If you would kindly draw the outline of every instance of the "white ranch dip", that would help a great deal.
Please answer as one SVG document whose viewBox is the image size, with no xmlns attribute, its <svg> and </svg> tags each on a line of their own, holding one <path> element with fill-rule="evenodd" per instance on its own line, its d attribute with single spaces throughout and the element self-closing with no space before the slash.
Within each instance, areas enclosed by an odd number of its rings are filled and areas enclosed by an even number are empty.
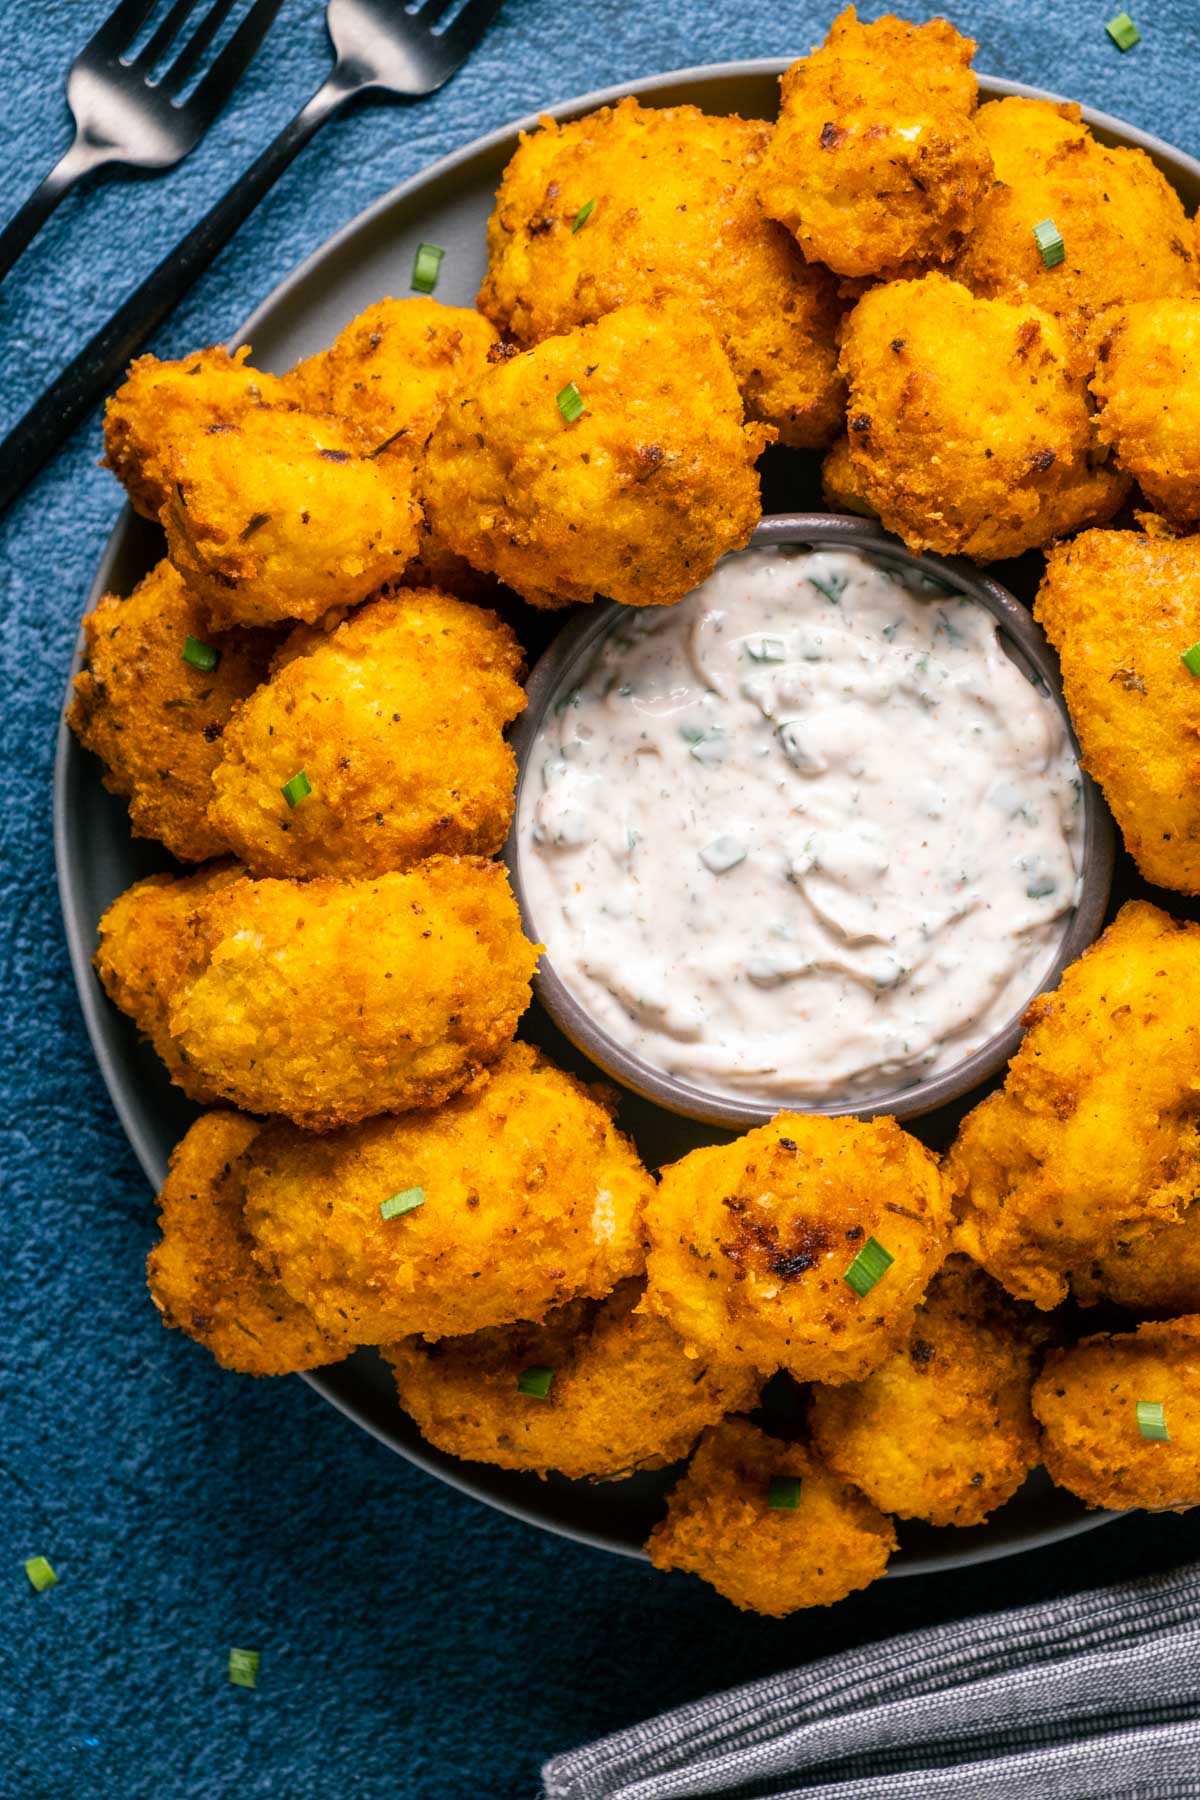
<svg viewBox="0 0 1200 1800">
<path fill-rule="evenodd" d="M 984 606 L 854 551 L 763 551 L 732 557 L 679 606 L 625 612 L 594 654 L 580 682 L 546 715 L 525 775 L 517 825 L 530 922 L 559 978 L 610 1036 L 659 1069 L 709 1091 L 774 1102 L 840 1103 L 879 1097 L 960 1062 L 1013 1016 L 1044 983 L 1078 896 L 1083 831 L 1079 771 L 1058 706 L 1007 655 Z"/>
</svg>

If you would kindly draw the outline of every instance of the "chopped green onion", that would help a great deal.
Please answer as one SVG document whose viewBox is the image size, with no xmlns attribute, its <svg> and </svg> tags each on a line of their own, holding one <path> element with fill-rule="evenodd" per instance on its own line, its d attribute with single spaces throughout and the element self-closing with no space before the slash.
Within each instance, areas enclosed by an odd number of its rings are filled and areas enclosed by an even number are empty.
<svg viewBox="0 0 1200 1800">
<path fill-rule="evenodd" d="M 254 1689 L 257 1684 L 257 1678 L 261 1657 L 257 1650 L 231 1648 L 229 1652 L 228 1673 L 230 1682 L 243 1688 Z"/>
<path fill-rule="evenodd" d="M 587 222 L 594 210 L 596 203 L 594 199 L 590 199 L 579 209 L 572 226 L 572 234 L 577 233 Z"/>
<path fill-rule="evenodd" d="M 1192 676 L 1200 677 L 1200 642 L 1197 642 L 1181 654 L 1181 660 Z"/>
<path fill-rule="evenodd" d="M 523 1395 L 545 1399 L 549 1394 L 555 1375 L 555 1369 L 541 1366 L 532 1366 L 522 1371 L 518 1377 L 518 1391 Z"/>
<path fill-rule="evenodd" d="M 58 1577 L 47 1559 L 41 1555 L 25 1560 L 24 1567 L 28 1579 L 35 1591 L 41 1592 L 57 1584 Z"/>
<path fill-rule="evenodd" d="M 784 640 L 772 637 L 762 637 L 756 640 L 747 640 L 746 646 L 747 654 L 753 662 L 782 662 L 786 660 L 786 646 Z"/>
<path fill-rule="evenodd" d="M 181 659 L 190 666 L 203 672 L 212 672 L 218 667 L 220 660 L 220 651 L 190 635 L 186 635 Z"/>
<path fill-rule="evenodd" d="M 411 286 L 422 293 L 432 293 L 437 285 L 441 263 L 445 254 L 445 249 L 434 244 L 422 242 L 418 247 L 415 258 Z"/>
<path fill-rule="evenodd" d="M 1048 269 L 1063 263 L 1065 255 L 1064 241 L 1053 220 L 1048 218 L 1033 226 L 1033 234 L 1041 255 L 1044 266 Z"/>
<path fill-rule="evenodd" d="M 848 577 L 843 574 L 833 573 L 825 577 L 807 576 L 808 582 L 832 604 L 839 605 L 846 588 Z"/>
<path fill-rule="evenodd" d="M 311 793 L 311 785 L 305 771 L 301 770 L 281 787 L 281 792 L 289 807 L 293 808 L 303 799 Z"/>
<path fill-rule="evenodd" d="M 801 1485 L 799 1478 L 784 1476 L 772 1476 L 769 1481 L 768 1496 L 768 1504 L 771 1509 L 784 1510 L 795 1510 L 799 1504 Z"/>
<path fill-rule="evenodd" d="M 1107 22 L 1105 28 L 1113 43 L 1123 52 L 1127 51 L 1140 41 L 1140 33 L 1127 12 L 1122 12 Z"/>
<path fill-rule="evenodd" d="M 586 408 L 575 382 L 570 382 L 556 396 L 557 405 L 561 415 L 567 424 L 575 423 L 583 414 Z"/>
<path fill-rule="evenodd" d="M 422 1206 L 425 1202 L 426 1197 L 423 1190 L 419 1185 L 397 1193 L 380 1202 L 380 1212 L 383 1219 L 388 1220 Z"/>
<path fill-rule="evenodd" d="M 894 1258 L 872 1235 L 858 1253 L 844 1275 L 844 1279 L 860 1297 L 865 1297 L 893 1263 Z"/>
<path fill-rule="evenodd" d="M 729 835 L 722 835 L 708 844 L 699 852 L 700 860 L 709 871 L 715 875 L 720 875 L 739 865 L 745 858 L 747 853 L 745 847 Z"/>
<path fill-rule="evenodd" d="M 1143 1439 L 1151 1441 L 1170 1442 L 1169 1434 L 1166 1423 L 1164 1405 L 1158 1402 L 1138 1401 L 1136 1405 L 1136 1415 L 1139 1431 Z"/>
</svg>

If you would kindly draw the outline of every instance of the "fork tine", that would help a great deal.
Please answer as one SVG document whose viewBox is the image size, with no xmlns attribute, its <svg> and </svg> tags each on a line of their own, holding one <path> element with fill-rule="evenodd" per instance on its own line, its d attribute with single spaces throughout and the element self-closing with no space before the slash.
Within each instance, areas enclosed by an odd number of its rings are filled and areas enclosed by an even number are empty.
<svg viewBox="0 0 1200 1800">
<path fill-rule="evenodd" d="M 418 11 L 410 16 L 415 27 L 422 28 L 432 27 L 443 14 L 454 4 L 456 0 L 424 0 Z"/>
<path fill-rule="evenodd" d="M 253 58 L 278 13 L 282 0 L 253 0 L 253 4 L 243 20 L 184 104 L 189 111 L 193 109 L 214 113 L 219 110 Z"/>
<path fill-rule="evenodd" d="M 194 72 L 233 6 L 235 0 L 216 0 L 187 44 L 163 74 L 159 84 L 167 94 L 178 93 Z"/>
<path fill-rule="evenodd" d="M 117 55 L 135 39 L 138 32 L 154 10 L 155 0 L 122 0 L 92 36 L 83 54 L 94 52 L 103 55 Z"/>
<path fill-rule="evenodd" d="M 442 37 L 442 42 L 464 57 L 484 35 L 501 9 L 504 0 L 468 0 L 462 10 L 448 27 Z"/>
<path fill-rule="evenodd" d="M 154 31 L 134 61 L 134 65 L 149 74 L 171 46 L 190 13 L 194 10 L 197 0 L 177 0 L 168 13 Z"/>
</svg>

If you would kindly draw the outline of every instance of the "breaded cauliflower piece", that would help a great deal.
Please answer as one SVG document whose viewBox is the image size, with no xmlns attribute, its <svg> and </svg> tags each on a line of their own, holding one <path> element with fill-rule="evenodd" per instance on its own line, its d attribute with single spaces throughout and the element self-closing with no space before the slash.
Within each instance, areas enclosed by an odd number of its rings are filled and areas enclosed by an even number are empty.
<svg viewBox="0 0 1200 1800">
<path fill-rule="evenodd" d="M 490 855 L 500 850 L 511 822 L 517 766 L 503 729 L 525 706 L 525 695 L 517 680 L 523 654 L 511 630 L 495 614 L 431 590 L 402 590 L 396 597 L 368 603 L 302 656 L 287 661 L 241 710 L 225 737 L 223 758 L 213 778 L 212 826 L 256 874 L 301 877 L 323 874 L 368 877 L 404 868 L 437 853 Z M 312 790 L 298 806 L 289 807 L 281 789 L 302 768 Z"/>
<path fill-rule="evenodd" d="M 670 1321 L 694 1354 L 750 1364 L 766 1375 L 782 1366 L 800 1381 L 846 1382 L 862 1379 L 906 1339 L 925 1288 L 946 1254 L 947 1201 L 936 1157 L 889 1117 L 866 1121 L 782 1112 L 772 1122 L 727 1145 L 701 1147 L 664 1170 L 647 1215 L 650 1244 L 646 1309 Z M 847 1283 L 846 1272 L 872 1238 L 890 1255 L 893 1263 L 864 1296 Z"/>
<path fill-rule="evenodd" d="M 212 774 L 222 755 L 222 737 L 233 711 L 266 677 L 272 646 L 265 634 L 233 631 L 218 636 L 210 631 L 206 614 L 169 561 L 162 560 L 126 598 L 107 593 L 83 620 L 85 651 L 67 718 L 80 743 L 102 759 L 104 785 L 109 791 L 127 797 L 133 835 L 159 840 L 181 861 L 203 861 L 229 847 L 208 816 Z M 220 658 L 215 669 L 205 670 L 183 660 L 188 638 Z"/>
<path fill-rule="evenodd" d="M 959 248 L 991 183 L 992 158 L 973 122 L 978 86 L 970 65 L 976 46 L 941 17 L 916 26 L 891 14 L 863 24 L 851 5 L 834 20 L 824 44 L 791 66 L 782 77 L 780 115 L 759 176 L 758 191 L 765 213 L 792 232 L 806 258 L 849 278 L 896 275 L 915 262 L 945 262 Z"/>
<path fill-rule="evenodd" d="M 503 866 L 477 858 L 436 857 L 412 870 L 354 882 L 322 878 L 307 882 L 241 879 L 207 899 L 191 916 L 186 969 L 169 993 L 169 1030 L 178 1050 L 213 1093 L 250 1112 L 281 1115 L 310 1130 L 327 1130 L 380 1113 L 434 1106 L 474 1080 L 507 1046 L 528 1003 L 536 952 L 521 934 L 519 917 Z"/>
<path fill-rule="evenodd" d="M 653 1531 L 645 1547 L 655 1568 L 684 1570 L 699 1576 L 740 1609 L 779 1618 L 803 1608 L 830 1605 L 881 1577 L 897 1542 L 893 1524 L 862 1495 L 833 1476 L 810 1449 L 768 1437 L 744 1418 L 731 1417 L 706 1432 L 683 1478 L 670 1494 L 666 1518 Z M 786 1502 L 777 1487 L 778 1504 L 771 1505 L 772 1483 L 795 1483 Z"/>
<path fill-rule="evenodd" d="M 1069 1273 L 1156 1226 L 1175 1220 L 1200 1189 L 1200 1012 L 1195 1004 L 1200 976 L 1200 926 L 1174 920 L 1147 901 L 1129 902 L 1093 946 L 1064 973 L 1058 989 L 1035 998 L 1025 1014 L 1026 1036 L 1011 1062 L 1004 1088 L 988 1097 L 964 1119 L 946 1164 L 957 1218 L 956 1243 L 1014 1294 L 1048 1310 L 1066 1297 Z"/>
<path fill-rule="evenodd" d="M 371 450 L 417 457 L 451 396 L 468 380 L 482 374 L 497 333 L 489 321 L 472 309 L 447 306 L 424 296 L 398 299 L 388 297 L 368 307 L 345 327 L 328 350 L 304 360 L 282 380 L 286 389 L 305 411 L 335 415 L 358 427 Z"/>
<path fill-rule="evenodd" d="M 784 230 L 763 217 L 754 190 L 755 177 L 772 132 L 768 122 L 706 115 L 691 105 L 654 109 L 630 98 L 562 125 L 548 118 L 522 140 L 505 171 L 488 228 L 489 267 L 477 303 L 522 348 L 596 320 L 618 307 L 675 295 L 699 309 L 714 329 L 730 361 L 749 418 L 775 426 L 783 444 L 820 449 L 834 437 L 844 414 L 844 391 L 836 370 L 840 308 L 833 279 L 825 269 L 807 265 Z"/>
<path fill-rule="evenodd" d="M 1102 146 L 1081 121 L 1078 106 L 1013 96 L 982 105 L 976 124 L 993 161 L 995 178 L 952 273 L 980 296 L 1034 303 L 1060 320 L 1076 368 L 1090 373 L 1098 345 L 1116 310 L 1134 301 L 1188 295 L 1200 286 L 1199 265 L 1180 196 L 1142 149 Z M 1063 238 L 1064 260 L 1047 268 L 1032 228 L 1049 219 Z"/>
<path fill-rule="evenodd" d="M 1071 1275 L 1071 1293 L 1083 1306 L 1112 1303 L 1142 1318 L 1174 1318 L 1186 1313 L 1200 1313 L 1200 1201 L 1196 1201 L 1184 1211 L 1178 1220 L 1152 1229 L 1136 1239 L 1120 1241 L 1108 1256 L 1094 1258 Z"/>
<path fill-rule="evenodd" d="M 1119 464 L 1136 479 L 1147 500 L 1175 521 L 1200 520 L 1200 296 L 1135 303 L 1122 312 L 1101 344 L 1091 389 L 1101 407 L 1095 427 L 1102 442 L 1113 445 Z"/>
<path fill-rule="evenodd" d="M 1033 1409 L 1042 1427 L 1042 1458 L 1054 1482 L 1096 1508 L 1185 1511 L 1200 1504 L 1200 1316 L 1190 1315 L 1169 1321 L 1142 1324 L 1133 1334 L 1117 1336 L 1102 1334 L 1085 1339 L 1070 1349 L 1052 1351 L 1033 1392 Z M 1138 1417 L 1138 1402 L 1161 1405 L 1168 1440 L 1145 1436 Z"/>
<path fill-rule="evenodd" d="M 1017 555 L 1062 534 L 1109 518 L 1128 491 L 1129 479 L 1101 464 L 1093 439 L 1084 377 L 1071 371 L 1063 331 L 1050 315 L 1027 303 L 979 299 L 942 274 L 932 273 L 916 281 L 893 281 L 868 291 L 850 315 L 842 338 L 841 365 L 849 381 L 849 467 L 863 500 L 912 550 L 967 555 L 981 562 Z"/>
<path fill-rule="evenodd" d="M 1064 690 L 1086 768 L 1100 785 L 1142 875 L 1150 882 L 1187 893 L 1200 893 L 1200 683 L 1180 658 L 1200 637 L 1200 537 L 1177 538 L 1156 533 L 1096 530 L 1051 551 L 1034 611 L 1060 656 Z"/>
<path fill-rule="evenodd" d="M 957 1255 L 935 1277 L 914 1321 L 912 1338 L 861 1383 L 814 1389 L 809 1418 L 816 1447 L 831 1470 L 860 1489 L 883 1512 L 942 1526 L 974 1526 L 1013 1496 L 1041 1456 L 1029 1402 L 1040 1334 L 984 1272 Z"/>
<path fill-rule="evenodd" d="M 415 1336 L 383 1349 L 395 1375 L 400 1400 L 429 1442 L 449 1454 L 510 1469 L 559 1472 L 574 1479 L 615 1480 L 643 1469 L 664 1467 L 687 1455 L 699 1432 L 731 1411 L 753 1407 L 762 1381 L 752 1370 L 715 1361 L 698 1369 L 669 1325 L 636 1309 L 644 1284 L 629 1279 L 602 1302 L 575 1300 L 552 1312 L 541 1326 L 516 1324 L 430 1344 Z M 528 1371 L 553 1372 L 546 1394 L 522 1392 L 519 1378 Z"/>
<path fill-rule="evenodd" d="M 216 628 L 232 624 L 270 624 L 293 618 L 313 623 L 332 607 L 353 605 L 398 576 L 419 547 L 421 510 L 413 496 L 413 467 L 405 457 L 372 458 L 361 453 L 362 442 L 355 428 L 335 419 L 294 411 L 256 409 L 181 442 L 167 462 L 170 490 L 160 513 L 172 561 L 209 612 Z"/>
<path fill-rule="evenodd" d="M 168 1176 L 159 1196 L 161 1241 L 150 1252 L 147 1263 L 148 1287 L 166 1326 L 179 1328 L 210 1351 L 223 1367 L 250 1375 L 283 1375 L 341 1360 L 348 1352 L 344 1340 L 325 1337 L 306 1310 L 291 1299 L 254 1261 L 252 1243 L 243 1219 L 245 1157 L 261 1127 L 236 1112 L 210 1112 L 196 1121 L 172 1154 Z"/>
<path fill-rule="evenodd" d="M 722 554 L 745 545 L 761 514 L 755 459 L 772 434 L 763 426 L 743 426 L 741 400 L 727 359 L 711 329 L 693 308 L 672 301 L 655 308 L 634 304 L 497 364 L 459 394 L 433 433 L 421 477 L 426 508 L 436 536 L 475 567 L 494 574 L 535 605 L 551 607 L 604 596 L 638 606 L 676 602 L 711 573 Z M 583 405 L 582 414 L 571 421 L 573 396 Z"/>
<path fill-rule="evenodd" d="M 632 1147 L 612 1123 L 603 1090 L 588 1089 L 524 1043 L 514 1043 L 479 1083 L 438 1109 L 379 1118 L 329 1136 L 312 1137 L 276 1124 L 259 1136 L 247 1178 L 247 1219 L 262 1265 L 331 1332 L 345 1332 L 358 1343 L 387 1344 L 408 1335 L 455 1336 L 521 1320 L 538 1321 L 575 1296 L 600 1297 L 644 1266 L 642 1212 L 653 1183 Z M 410 1209 L 385 1218 L 381 1206 L 398 1196 Z"/>
<path fill-rule="evenodd" d="M 283 381 L 249 366 L 250 346 L 243 346 L 231 356 L 223 347 L 213 346 L 176 361 L 161 361 L 151 354 L 134 359 L 125 381 L 107 402 L 104 423 L 105 455 L 103 462 L 120 480 L 135 511 L 155 521 L 169 496 L 170 482 L 166 469 L 178 446 L 217 425 L 224 425 L 258 408 L 287 408 L 294 404 Z"/>
<path fill-rule="evenodd" d="M 169 1032 L 169 994 L 187 969 L 190 949 L 188 927 L 192 912 L 210 896 L 239 880 L 245 872 L 230 858 L 181 878 L 159 873 L 137 882 L 111 903 L 98 923 L 98 948 L 92 961 L 109 999 L 132 1019 L 137 1028 L 151 1043 L 176 1084 L 190 1098 L 203 1104 L 217 1100 L 217 1093 L 190 1066 Z"/>
<path fill-rule="evenodd" d="M 822 489 L 826 505 L 833 511 L 848 512 L 871 518 L 877 517 L 874 509 L 864 497 L 852 462 L 848 436 L 842 436 L 829 450 L 822 462 Z"/>
</svg>

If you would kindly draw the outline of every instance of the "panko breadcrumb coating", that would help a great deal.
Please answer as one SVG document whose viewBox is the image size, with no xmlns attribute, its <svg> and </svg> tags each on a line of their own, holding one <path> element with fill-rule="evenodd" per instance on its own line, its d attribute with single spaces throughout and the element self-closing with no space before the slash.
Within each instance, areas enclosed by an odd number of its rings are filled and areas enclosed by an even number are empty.
<svg viewBox="0 0 1200 1800">
<path fill-rule="evenodd" d="M 1200 520 L 1200 297 L 1138 302 L 1126 308 L 1102 343 L 1091 389 L 1101 406 L 1096 428 L 1101 441 L 1112 445 L 1121 466 L 1135 478 L 1147 500 L 1178 522 Z"/>
<path fill-rule="evenodd" d="M 1071 1349 L 1052 1351 L 1033 1392 L 1033 1409 L 1042 1427 L 1042 1457 L 1053 1481 L 1093 1507 L 1184 1511 L 1200 1504 L 1200 1316 L 1190 1315 L 1165 1322 L 1145 1323 L 1130 1335 L 1088 1337 Z M 1138 1421 L 1138 1402 L 1161 1405 L 1168 1441 L 1145 1437 Z"/>
<path fill-rule="evenodd" d="M 1060 319 L 1077 368 L 1089 372 L 1099 343 L 1117 308 L 1135 301 L 1186 295 L 1200 288 L 1199 268 L 1181 198 L 1142 149 L 1100 145 L 1080 119 L 1079 106 L 1013 96 L 982 105 L 975 121 L 993 161 L 995 180 L 978 212 L 970 235 L 952 272 L 980 296 L 1032 302 Z M 1050 219 L 1063 239 L 1064 259 L 1048 269 L 1032 232 L 1035 225 Z"/>
<path fill-rule="evenodd" d="M 861 1383 L 814 1389 L 809 1419 L 816 1446 L 831 1470 L 859 1488 L 884 1512 L 937 1525 L 965 1527 L 978 1524 L 1013 1495 L 1039 1460 L 1038 1433 L 1029 1407 L 1039 1333 L 987 1275 L 963 1257 L 953 1257 L 935 1278 L 915 1318 L 911 1339 Z"/>
<path fill-rule="evenodd" d="M 840 363 L 849 380 L 849 466 L 862 498 L 912 550 L 966 555 L 982 562 L 1017 555 L 1058 535 L 1111 517 L 1129 488 L 1128 478 L 1101 464 L 1093 439 L 1084 378 L 1070 369 L 1064 332 L 1050 315 L 1027 303 L 979 299 L 945 276 L 935 272 L 915 281 L 893 281 L 866 293 L 848 318 Z"/>
<path fill-rule="evenodd" d="M 348 1351 L 344 1342 L 327 1339 L 304 1308 L 295 1302 L 254 1262 L 253 1245 L 243 1219 L 245 1156 L 260 1128 L 257 1122 L 230 1111 L 208 1113 L 195 1122 L 172 1154 L 168 1176 L 159 1197 L 161 1240 L 150 1253 L 146 1267 L 150 1292 L 166 1326 L 178 1328 L 210 1350 L 221 1366 L 250 1375 L 281 1375 L 340 1361 Z"/>
<path fill-rule="evenodd" d="M 257 408 L 286 408 L 294 404 L 283 381 L 249 366 L 250 347 L 244 345 L 232 355 L 217 345 L 176 361 L 161 361 L 151 354 L 134 359 L 124 383 L 107 402 L 104 424 L 105 464 L 120 480 L 134 509 L 146 518 L 156 520 L 171 490 L 167 466 L 179 445 L 215 426 L 222 426 Z"/>
<path fill-rule="evenodd" d="M 209 897 L 242 878 L 244 871 L 230 858 L 181 878 L 159 873 L 137 882 L 110 904 L 98 923 L 98 948 L 93 959 L 97 974 L 110 1000 L 129 1017 L 151 1043 L 176 1084 L 192 1099 L 204 1104 L 219 1097 L 187 1062 L 169 1029 L 169 996 L 189 965 L 189 922 L 195 909 Z"/>
<path fill-rule="evenodd" d="M 511 1325 L 430 1344 L 415 1336 L 383 1350 L 394 1371 L 401 1405 L 414 1417 L 424 1437 L 442 1451 L 470 1460 L 543 1474 L 553 1470 L 575 1479 L 615 1480 L 643 1469 L 664 1467 L 686 1455 L 702 1429 L 732 1411 L 753 1407 L 761 1381 L 754 1371 L 716 1361 L 697 1367 L 670 1326 L 636 1309 L 644 1284 L 631 1279 L 602 1302 L 575 1300 L 549 1314 L 542 1326 Z M 521 1392 L 518 1378 L 530 1368 L 554 1371 L 545 1398 Z"/>
<path fill-rule="evenodd" d="M 495 614 L 431 590 L 402 590 L 396 597 L 368 603 L 302 656 L 286 662 L 241 710 L 225 737 L 224 756 L 213 780 L 212 824 L 255 874 L 301 877 L 320 874 L 368 877 L 405 868 L 436 853 L 491 855 L 501 849 L 511 820 L 517 765 L 502 733 L 526 702 L 517 678 L 523 654 L 511 630 Z M 281 789 L 302 768 L 312 789 L 299 806 L 289 807 Z"/>
<path fill-rule="evenodd" d="M 452 393 L 483 370 L 497 333 L 490 322 L 472 309 L 447 306 L 427 297 L 396 299 L 388 297 L 368 307 L 345 327 L 328 350 L 305 360 L 283 379 L 287 391 L 309 412 L 333 414 L 359 427 L 370 449 L 418 457 Z"/>
<path fill-rule="evenodd" d="M 1188 893 L 1200 893 L 1200 682 L 1181 661 L 1181 654 L 1200 638 L 1200 538 L 1131 531 L 1092 531 L 1051 551 L 1034 612 L 1060 656 L 1064 690 L 1086 768 L 1100 785 L 1140 871 L 1148 881 Z"/>
<path fill-rule="evenodd" d="M 1173 1318 L 1186 1313 L 1200 1313 L 1200 1201 L 1195 1202 L 1185 1210 L 1178 1221 L 1159 1226 L 1132 1240 L 1119 1242 L 1109 1256 L 1094 1258 L 1071 1275 L 1072 1296 L 1084 1306 L 1112 1303 L 1139 1317 Z"/>
<path fill-rule="evenodd" d="M 386 1344 L 413 1333 L 450 1337 L 520 1320 L 538 1321 L 576 1295 L 600 1297 L 643 1266 L 642 1212 L 653 1183 L 599 1096 L 522 1043 L 515 1043 L 482 1081 L 437 1110 L 380 1118 L 328 1136 L 311 1137 L 279 1124 L 262 1132 L 247 1177 L 247 1220 L 263 1264 L 326 1329 L 361 1343 Z M 421 1203 L 386 1219 L 380 1204 L 399 1194 Z"/>
<path fill-rule="evenodd" d="M 647 1215 L 649 1238 L 647 1309 L 671 1321 L 694 1354 L 748 1363 L 766 1374 L 783 1367 L 799 1380 L 838 1383 L 860 1379 L 880 1364 L 908 1334 L 916 1307 L 946 1252 L 946 1201 L 937 1158 L 889 1117 L 863 1121 L 784 1112 L 731 1144 L 699 1148 L 664 1170 Z M 847 1270 L 872 1237 L 894 1258 L 884 1275 L 861 1297 L 844 1279 Z"/>
<path fill-rule="evenodd" d="M 781 442 L 800 448 L 823 448 L 840 428 L 845 394 L 836 372 L 839 307 L 834 280 L 824 268 L 808 267 L 785 231 L 762 216 L 753 181 L 772 132 L 767 122 L 706 115 L 691 105 L 655 109 L 630 98 L 562 125 L 548 118 L 522 140 L 505 171 L 488 228 L 489 266 L 478 304 L 505 334 L 524 347 L 598 319 L 619 306 L 677 295 L 702 310 L 729 357 L 749 417 L 777 427 Z"/>
<path fill-rule="evenodd" d="M 944 262 L 958 249 L 991 182 L 992 158 L 973 122 L 978 85 L 969 65 L 977 46 L 941 17 L 917 26 L 890 14 L 870 23 L 860 22 L 852 5 L 836 18 L 823 45 L 792 65 L 782 77 L 780 115 L 757 185 L 764 211 L 794 234 L 806 258 L 849 278 L 895 274 L 914 262 Z"/>
<path fill-rule="evenodd" d="M 436 857 L 411 871 L 356 881 L 321 878 L 308 882 L 241 879 L 208 898 L 191 916 L 188 967 L 169 995 L 169 1028 L 179 1052 L 215 1094 L 247 1111 L 282 1115 L 311 1130 L 326 1130 L 379 1113 L 434 1106 L 470 1082 L 507 1046 L 528 1003 L 535 951 L 522 935 L 517 910 L 503 866 L 477 858 Z"/>
<path fill-rule="evenodd" d="M 1048 1310 L 1066 1297 L 1069 1273 L 1158 1225 L 1173 1221 L 1200 1190 L 1200 926 L 1175 920 L 1147 901 L 1128 902 L 1097 942 L 1066 970 L 1056 991 L 1035 998 L 1025 1014 L 1026 1034 L 1000 1091 L 989 1096 L 964 1119 L 947 1164 L 957 1218 L 957 1243 L 1015 1295 Z"/>
<path fill-rule="evenodd" d="M 745 545 L 761 513 L 755 459 L 772 434 L 763 426 L 743 426 L 741 402 L 729 363 L 711 329 L 692 307 L 670 302 L 657 307 L 626 305 L 600 320 L 497 363 L 456 397 L 432 435 L 421 479 L 430 522 L 441 540 L 477 568 L 494 574 L 535 605 L 555 606 L 604 596 L 633 605 L 665 604 L 678 600 L 709 575 L 722 554 Z M 571 423 L 560 408 L 570 406 L 573 389 L 585 410 Z"/>
<path fill-rule="evenodd" d="M 166 559 L 149 572 L 127 598 L 107 593 L 83 620 L 85 651 L 67 721 L 81 743 L 104 762 L 104 787 L 127 798 L 133 835 L 160 840 L 180 861 L 200 861 L 220 854 L 229 845 L 208 817 L 212 774 L 222 755 L 222 737 L 234 709 L 265 679 L 272 644 L 265 634 L 234 631 L 220 635 L 210 632 L 206 613 Z M 183 660 L 189 636 L 220 657 L 215 670 L 202 670 Z"/>
<path fill-rule="evenodd" d="M 212 427 L 178 445 L 167 464 L 171 488 L 160 514 L 171 559 L 219 627 L 231 624 L 269 624 L 292 618 L 313 623 L 332 607 L 354 604 L 399 575 L 418 547 L 421 511 L 413 496 L 413 468 L 405 457 L 372 458 L 362 454 L 362 440 L 354 426 L 308 413 L 259 409 Z"/>
<path fill-rule="evenodd" d="M 803 1608 L 830 1605 L 881 1577 L 897 1542 L 893 1524 L 862 1495 L 833 1476 L 810 1449 L 768 1437 L 743 1418 L 731 1417 L 706 1432 L 683 1478 L 670 1494 L 666 1519 L 654 1529 L 645 1547 L 655 1568 L 684 1570 L 699 1576 L 740 1609 L 780 1618 Z M 770 1505 L 771 1482 L 775 1477 L 799 1483 L 795 1505 Z"/>
</svg>

